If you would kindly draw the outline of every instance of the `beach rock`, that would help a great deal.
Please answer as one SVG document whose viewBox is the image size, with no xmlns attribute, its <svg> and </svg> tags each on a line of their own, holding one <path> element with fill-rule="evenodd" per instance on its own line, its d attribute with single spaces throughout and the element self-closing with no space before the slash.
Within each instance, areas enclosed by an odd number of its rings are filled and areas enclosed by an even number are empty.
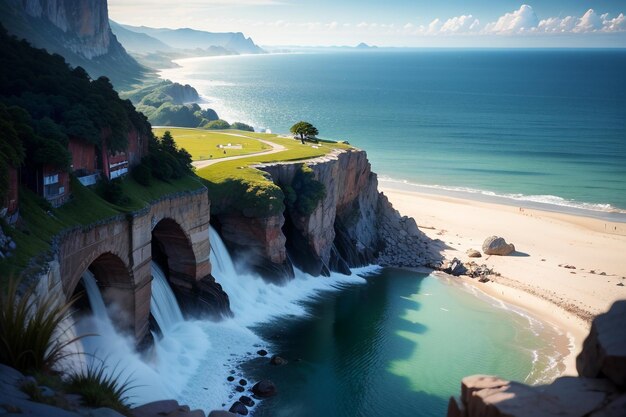
<svg viewBox="0 0 626 417">
<path fill-rule="evenodd" d="M 257 350 L 257 354 L 260 356 L 265 356 L 269 353 L 266 350 L 262 349 L 258 351 Z"/>
<path fill-rule="evenodd" d="M 232 382 L 236 379 L 231 375 L 232 376 L 228 376 L 227 379 L 227 381 Z"/>
<path fill-rule="evenodd" d="M 480 375 L 463 378 L 462 384 L 461 405 L 452 398 L 449 403 L 448 412 L 449 417 L 465 416 L 470 417 L 516 417 L 545 416 L 582 417 L 603 406 L 615 393 L 615 387 L 609 382 L 605 380 L 570 377 L 559 378 L 549 385 L 529 386 L 516 382 L 512 382 L 496 377 Z"/>
<path fill-rule="evenodd" d="M 266 398 L 271 397 L 277 394 L 277 389 L 275 385 L 272 381 L 268 380 L 262 380 L 253 385 L 252 391 L 257 397 L 262 398 Z"/>
<path fill-rule="evenodd" d="M 270 364 L 273 365 L 278 366 L 285 365 L 289 362 L 287 360 L 277 355 L 273 355 L 270 360 Z"/>
<path fill-rule="evenodd" d="M 247 385 L 247 381 L 245 379 L 241 379 L 240 378 L 239 383 L 241 386 L 245 386 Z"/>
<path fill-rule="evenodd" d="M 467 252 L 468 257 L 473 258 L 479 258 L 482 256 L 480 252 L 477 250 L 473 249 L 469 249 Z"/>
<path fill-rule="evenodd" d="M 230 407 L 229 412 L 241 415 L 248 415 L 248 411 L 247 407 L 243 404 L 241 402 L 237 401 Z"/>
<path fill-rule="evenodd" d="M 590 417 L 622 417 L 626 416 L 626 394 L 624 394 L 611 402 L 604 408 L 591 414 Z"/>
<path fill-rule="evenodd" d="M 241 393 L 245 391 L 245 388 L 242 386 L 238 385 L 235 387 L 235 391 L 239 392 Z"/>
<path fill-rule="evenodd" d="M 441 268 L 442 272 L 455 276 L 463 275 L 467 273 L 467 269 L 463 263 L 459 259 L 455 257 L 450 261 L 448 262 Z"/>
<path fill-rule="evenodd" d="M 505 256 L 510 254 L 514 252 L 515 248 L 513 244 L 507 244 L 504 238 L 496 236 L 491 236 L 486 238 L 482 246 L 483 252 L 487 255 L 498 255 Z"/>
<path fill-rule="evenodd" d="M 597 316 L 592 323 L 590 333 L 583 343 L 583 348 L 576 361 L 577 369 L 580 376 L 594 378 L 604 376 L 623 389 L 626 389 L 626 299 L 614 303 L 608 312 Z"/>
<path fill-rule="evenodd" d="M 239 401 L 247 407 L 251 407 L 255 405 L 255 402 L 249 397 L 244 395 L 239 398 Z"/>
</svg>

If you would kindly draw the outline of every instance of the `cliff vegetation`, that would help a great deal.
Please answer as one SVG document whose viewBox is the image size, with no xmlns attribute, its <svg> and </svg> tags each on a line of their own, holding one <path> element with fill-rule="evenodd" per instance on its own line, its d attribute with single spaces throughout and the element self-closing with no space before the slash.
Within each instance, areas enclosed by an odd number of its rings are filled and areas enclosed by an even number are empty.
<svg viewBox="0 0 626 417">
<path fill-rule="evenodd" d="M 0 27 L 0 54 L 3 64 L 0 68 L 0 126 L 3 134 L 0 149 L 0 202 L 7 189 L 7 169 L 18 170 L 20 179 L 20 218 L 15 227 L 3 227 L 4 232 L 16 242 L 16 250 L 8 257 L 0 259 L 0 275 L 6 277 L 40 264 L 32 258 L 45 258 L 57 234 L 66 229 L 90 224 L 138 210 L 166 195 L 202 188 L 202 184 L 191 173 L 191 157 L 171 140 L 159 140 L 153 136 L 150 125 L 144 116 L 136 111 L 130 101 L 120 99 L 107 78 L 92 80 L 81 67 L 71 69 L 62 57 L 31 47 L 28 43 L 9 36 L 4 29 Z M 59 171 L 72 172 L 68 141 L 74 140 L 101 148 L 105 145 L 111 152 L 127 148 L 129 130 L 148 138 L 149 154 L 139 166 L 147 167 L 148 184 L 141 184 L 133 176 L 102 182 L 91 188 L 86 188 L 73 176 L 70 180 L 72 195 L 70 201 L 58 208 L 53 207 L 30 186 L 31 182 L 37 183 L 44 166 L 53 166 Z"/>
</svg>

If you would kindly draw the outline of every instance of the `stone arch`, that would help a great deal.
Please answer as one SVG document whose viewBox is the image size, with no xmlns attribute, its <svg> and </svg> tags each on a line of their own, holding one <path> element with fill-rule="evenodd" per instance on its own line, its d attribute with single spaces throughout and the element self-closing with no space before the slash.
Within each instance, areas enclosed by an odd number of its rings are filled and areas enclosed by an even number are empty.
<svg viewBox="0 0 626 417">
<path fill-rule="evenodd" d="M 196 280 L 197 272 L 196 270 L 197 266 L 192 240 L 178 222 L 172 218 L 166 217 L 157 222 L 152 229 L 152 258 L 163 267 L 167 269 L 165 272 L 169 279 L 176 282 L 192 282 Z"/>
<path fill-rule="evenodd" d="M 76 271 L 79 274 L 73 282 L 73 286 L 69 294 L 75 293 L 81 286 L 80 281 L 85 271 L 89 270 L 94 276 L 97 282 L 105 303 L 109 307 L 114 307 L 109 309 L 109 314 L 112 321 L 118 329 L 128 332 L 134 333 L 135 320 L 135 285 L 133 272 L 124 261 L 122 257 L 112 252 L 105 252 L 100 254 L 96 254 L 89 258 L 85 259 L 82 263 L 85 267 Z"/>
</svg>

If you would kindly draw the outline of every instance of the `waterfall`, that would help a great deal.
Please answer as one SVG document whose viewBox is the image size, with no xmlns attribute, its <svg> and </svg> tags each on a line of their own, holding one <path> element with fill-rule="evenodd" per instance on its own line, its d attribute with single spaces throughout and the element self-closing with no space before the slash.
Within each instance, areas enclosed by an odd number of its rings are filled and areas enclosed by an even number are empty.
<svg viewBox="0 0 626 417">
<path fill-rule="evenodd" d="M 209 227 L 209 237 L 211 249 L 210 256 L 210 260 L 212 267 L 213 275 L 219 277 L 235 279 L 237 275 L 233 261 L 226 247 L 217 231 L 213 227 Z"/>
<path fill-rule="evenodd" d="M 163 334 L 169 333 L 176 324 L 185 321 L 174 294 L 166 278 L 164 273 L 158 265 L 154 261 L 151 265 L 152 279 L 152 288 L 150 310 L 153 316 L 160 328 Z"/>
<path fill-rule="evenodd" d="M 94 317 L 106 321 L 110 321 L 106 309 L 105 304 L 96 280 L 93 274 L 88 270 L 83 273 L 82 278 L 83 284 L 85 288 L 86 292 Z"/>
<path fill-rule="evenodd" d="M 313 298 L 321 291 L 335 290 L 345 284 L 365 282 L 359 277 L 348 277 L 333 273 L 331 278 L 315 278 L 296 270 L 294 279 L 283 286 L 265 283 L 257 274 L 236 272 L 233 261 L 218 233 L 210 228 L 211 250 L 210 258 L 215 278 L 229 295 L 235 318 L 219 322 L 204 320 L 185 320 L 167 280 L 156 264 L 152 266 L 152 285 L 151 312 L 163 332 L 163 337 L 155 340 L 153 354 L 147 359 L 136 352 L 134 335 L 119 333 L 106 312 L 118 306 L 105 304 L 94 276 L 88 271 L 82 276 L 93 314 L 82 319 L 77 325 L 77 334 L 95 333 L 99 336 L 84 338 L 82 342 L 87 361 L 102 360 L 106 362 L 108 372 L 120 373 L 121 380 L 129 378 L 133 387 L 130 393 L 132 403 L 139 404 L 159 400 L 173 398 L 194 408 L 220 409 L 222 403 L 230 402 L 233 386 L 225 380 L 237 363 L 249 357 L 249 351 L 255 346 L 266 346 L 264 341 L 249 328 L 278 316 L 307 314 L 302 301 Z"/>
</svg>

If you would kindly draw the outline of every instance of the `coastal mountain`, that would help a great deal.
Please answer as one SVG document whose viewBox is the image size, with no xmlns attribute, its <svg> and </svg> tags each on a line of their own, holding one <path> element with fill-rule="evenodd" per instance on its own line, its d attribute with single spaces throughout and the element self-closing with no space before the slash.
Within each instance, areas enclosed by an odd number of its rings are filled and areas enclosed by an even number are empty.
<svg viewBox="0 0 626 417">
<path fill-rule="evenodd" d="M 137 32 L 127 29 L 122 25 L 121 25 L 111 20 L 109 22 L 112 32 L 127 51 L 131 52 L 144 53 L 167 52 L 172 51 L 174 48 L 155 38 L 144 33 Z"/>
<path fill-rule="evenodd" d="M 45 49 L 49 52 L 61 55 L 74 67 L 81 65 L 94 79 L 105 74 L 117 87 L 130 85 L 137 81 L 147 70 L 128 55 L 111 30 L 108 19 L 107 2 L 98 0 L 5 0 L 0 3 L 0 21 L 12 35 L 26 40 L 34 46 Z"/>
<path fill-rule="evenodd" d="M 263 49 L 256 45 L 252 39 L 244 36 L 242 32 L 234 32 L 218 33 L 196 30 L 188 28 L 175 29 L 161 28 L 152 28 L 144 26 L 139 26 L 119 25 L 124 29 L 137 33 L 147 35 L 173 48 L 184 50 L 192 50 L 199 49 L 204 50 L 214 47 L 220 47 L 232 52 L 239 54 L 253 54 L 264 53 Z M 118 29 L 114 25 L 114 31 Z"/>
</svg>

